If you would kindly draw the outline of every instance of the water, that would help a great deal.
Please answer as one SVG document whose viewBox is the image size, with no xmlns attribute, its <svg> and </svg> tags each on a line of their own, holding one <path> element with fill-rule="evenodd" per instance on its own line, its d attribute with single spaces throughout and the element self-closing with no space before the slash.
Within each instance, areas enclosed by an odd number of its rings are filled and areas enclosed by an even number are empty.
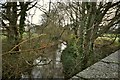
<svg viewBox="0 0 120 80">
<path fill-rule="evenodd" d="M 34 67 L 32 71 L 32 73 L 31 73 L 33 78 L 44 78 L 48 76 L 52 73 L 54 73 L 53 77 L 56 78 L 63 78 L 62 70 L 63 68 L 62 67 L 61 58 L 61 54 L 63 50 L 67 47 L 66 44 L 66 42 L 64 42 L 59 45 L 58 46 L 58 51 L 57 49 L 56 54 L 55 63 L 53 67 L 53 64 L 49 62 L 53 60 L 52 59 L 43 57 L 40 57 L 33 62 L 33 64 L 37 64 L 38 65 Z M 22 78 L 28 78 L 28 76 L 27 75 L 23 75 Z M 45 65 L 45 64 L 49 64 L 50 65 Z M 52 68 L 54 67 L 54 71 Z"/>
</svg>

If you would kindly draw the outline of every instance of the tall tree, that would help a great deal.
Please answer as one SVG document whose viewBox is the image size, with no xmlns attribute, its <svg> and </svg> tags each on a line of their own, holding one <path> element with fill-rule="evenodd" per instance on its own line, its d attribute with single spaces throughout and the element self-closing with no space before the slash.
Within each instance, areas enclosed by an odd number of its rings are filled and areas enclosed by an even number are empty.
<svg viewBox="0 0 120 80">
<path fill-rule="evenodd" d="M 15 52 L 14 54 L 10 53 L 12 54 L 11 56 L 7 56 L 7 57 L 11 58 L 9 59 L 12 60 L 10 64 L 12 65 L 12 63 L 14 67 L 19 65 L 17 65 L 18 61 L 17 63 L 19 56 L 19 54 L 18 53 L 20 49 L 19 46 L 16 46 L 21 42 L 22 38 L 23 32 L 25 32 L 24 28 L 25 26 L 25 22 L 27 14 L 26 12 L 30 10 L 32 8 L 38 3 L 36 2 L 21 2 L 17 1 L 19 2 L 6 2 L 2 4 L 2 11 L 3 9 L 2 16 L 3 20 L 4 20 L 3 22 L 4 26 L 3 24 L 3 28 L 5 28 L 7 35 L 6 33 L 8 40 L 9 43 L 7 44 L 11 45 L 11 48 L 8 50 L 12 51 L 16 51 Z M 21 73 L 17 73 L 19 74 L 13 72 L 14 70 L 11 66 L 10 68 L 10 72 L 9 70 L 7 75 L 5 72 L 7 67 L 5 66 L 9 66 L 5 61 L 5 60 L 2 61 L 5 62 L 6 65 L 3 65 L 3 78 L 6 78 L 10 79 L 19 78 L 21 77 Z M 5 23 L 4 21 L 5 21 L 9 22 L 8 23 L 8 24 Z M 3 55 L 3 59 L 5 59 L 6 56 L 4 56 Z M 20 16 L 20 20 L 19 18 Z M 18 22 L 19 20 L 19 24 Z"/>
<path fill-rule="evenodd" d="M 120 5 L 120 1 L 114 3 L 112 2 L 105 2 L 107 3 L 99 2 L 81 2 L 77 1 L 79 2 L 69 2 L 69 5 L 66 5 L 66 11 L 70 20 L 72 24 L 72 30 L 74 31 L 74 35 L 71 42 L 69 43 L 68 44 L 66 50 L 65 49 L 62 55 L 62 60 L 64 68 L 65 78 L 69 78 L 77 72 L 82 70 L 86 68 L 92 64 L 93 62 L 94 64 L 94 42 L 96 39 L 96 38 L 105 33 L 114 25 L 119 23 L 120 21 L 120 17 L 119 19 L 120 13 L 119 11 L 120 7 L 117 7 Z M 68 67 L 68 63 L 70 65 L 71 67 Z M 72 51 L 74 52 L 71 52 Z"/>
</svg>

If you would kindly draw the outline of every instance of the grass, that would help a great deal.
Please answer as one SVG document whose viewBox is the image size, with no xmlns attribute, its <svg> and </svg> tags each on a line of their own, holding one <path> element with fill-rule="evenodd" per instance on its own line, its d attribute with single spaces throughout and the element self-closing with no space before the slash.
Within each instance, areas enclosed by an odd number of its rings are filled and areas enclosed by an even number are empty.
<svg viewBox="0 0 120 80">
<path fill-rule="evenodd" d="M 114 45 L 119 45 L 119 41 L 118 40 L 120 39 L 118 37 L 116 39 L 114 37 L 111 38 L 111 37 L 99 37 L 95 40 L 95 44 L 109 44 L 113 42 Z M 114 40 L 115 39 L 115 40 Z M 113 41 L 114 41 L 114 42 Z"/>
<path fill-rule="evenodd" d="M 95 43 L 95 56 L 96 62 L 107 56 L 118 49 L 119 49 L 120 45 L 120 43 L 118 41 L 119 38 L 117 37 L 113 44 L 109 45 L 114 39 L 115 35 L 113 34 L 114 35 L 110 34 L 105 34 L 104 36 L 100 37 L 99 37 L 96 39 L 94 45 Z M 41 51 L 39 50 L 27 52 L 20 53 L 22 54 L 20 56 L 23 58 L 19 58 L 17 63 L 15 63 L 15 68 L 16 67 L 20 66 L 20 70 L 19 71 L 25 72 L 25 70 L 29 69 L 29 65 L 25 63 L 25 60 L 30 62 L 30 63 L 40 56 L 42 56 L 39 54 L 44 53 L 45 53 L 47 57 L 52 57 L 52 54 L 56 52 L 54 51 L 58 49 L 57 48 L 56 46 L 54 47 L 45 49 Z M 44 43 L 49 43 L 53 41 L 50 41 L 50 39 L 49 35 L 45 35 L 47 36 L 41 36 L 41 37 L 30 40 L 30 43 L 29 41 L 22 44 L 21 46 L 21 50 L 24 50 L 37 48 L 42 47 L 40 46 Z M 11 47 L 10 48 L 10 44 L 7 43 L 6 38 L 5 36 L 1 36 L 0 34 L 1 39 L 2 37 L 3 43 L 2 43 L 3 45 L 3 49 L 2 47 L 3 51 L 2 49 L 3 52 L 9 51 Z M 6 65 L 9 66 L 9 65 L 13 60 L 11 57 L 10 59 L 11 55 L 6 55 L 8 56 L 4 56 L 3 59 L 9 62 L 2 61 L 4 62 L 3 67 L 5 67 L 6 63 L 10 62 L 9 63 L 9 64 Z M 29 38 L 29 34 L 28 33 L 24 33 L 23 35 L 23 39 L 25 40 Z M 32 33 L 30 35 L 31 38 L 36 37 L 40 36 L 38 35 L 40 34 Z M 11 68 L 13 70 L 10 71 L 14 70 L 12 68 L 14 67 L 13 65 L 13 67 L 9 67 L 8 72 Z M 6 68 L 8 67 L 4 68 L 5 69 L 8 69 Z M 12 64 L 14 64 L 13 62 Z M 110 37 L 111 36 L 113 37 Z"/>
<path fill-rule="evenodd" d="M 120 42 L 118 40 L 120 39 L 117 36 L 116 39 L 115 39 L 115 35 L 114 34 L 105 34 L 104 36 L 101 37 L 98 37 L 95 41 L 94 43 L 95 43 L 95 54 L 96 54 L 96 61 L 98 61 L 116 51 L 116 50 L 120 49 Z M 111 36 L 112 36 L 112 37 Z M 115 40 L 114 39 L 115 39 Z"/>
</svg>

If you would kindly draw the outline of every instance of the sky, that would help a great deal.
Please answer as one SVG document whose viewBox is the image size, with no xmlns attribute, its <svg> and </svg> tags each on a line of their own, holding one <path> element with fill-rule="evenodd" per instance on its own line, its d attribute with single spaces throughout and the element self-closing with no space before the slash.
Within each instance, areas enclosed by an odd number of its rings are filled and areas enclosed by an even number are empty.
<svg viewBox="0 0 120 80">
<path fill-rule="evenodd" d="M 29 16 L 30 21 L 32 17 L 32 21 L 32 23 L 37 24 L 42 24 L 40 23 L 41 17 L 40 16 L 44 13 L 40 10 L 41 9 L 35 8 L 32 9 L 28 12 L 31 14 L 35 14 L 33 17 L 31 16 Z M 43 6 L 43 7 L 47 12 L 48 10 L 48 4 L 49 0 L 44 0 L 46 1 L 40 0 L 39 0 L 37 4 L 40 4 L 38 5 Z"/>
<path fill-rule="evenodd" d="M 42 14 L 44 13 L 40 10 L 35 8 L 32 8 L 31 10 L 26 13 L 28 13 L 28 17 L 27 20 L 28 20 L 33 24 L 42 24 L 40 22 L 41 18 L 41 14 Z M 44 7 L 43 8 L 47 11 L 48 11 L 48 5 L 50 4 L 48 4 L 50 0 L 36 0 L 38 3 L 36 3 L 40 5 Z M 62 1 L 66 2 L 65 1 L 69 2 L 67 1 L 81 1 L 79 0 L 51 0 L 53 2 Z M 10 1 L 25 1 L 23 0 L 0 0 L 0 4 L 1 2 Z M 24 0 L 27 1 L 35 1 L 33 0 Z M 90 1 L 88 0 L 82 0 L 85 1 Z M 93 2 L 97 0 L 92 0 Z M 34 16 L 31 14 L 36 14 Z M 116 1 L 120 1 L 118 0 L 113 0 Z M 109 0 L 104 0 L 107 1 Z"/>
<path fill-rule="evenodd" d="M 42 24 L 40 22 L 41 18 L 40 15 L 44 13 L 38 9 L 36 9 L 35 14 L 35 16 L 33 16 L 32 21 L 33 24 Z M 48 5 L 50 4 L 48 4 L 50 0 L 38 0 L 38 4 L 42 6 L 43 6 L 43 7 L 47 12 L 48 10 Z M 63 2 L 68 1 L 66 2 L 73 1 L 81 1 L 79 0 L 51 0 L 53 3 L 59 1 L 59 2 Z M 35 9 L 33 9 L 29 11 L 32 13 L 33 14 Z M 104 1 L 113 1 L 111 0 L 103 0 Z M 90 0 L 81 0 L 84 1 L 90 1 Z M 97 1 L 95 0 L 91 0 L 93 2 Z M 115 2 L 116 1 L 120 1 L 118 0 L 113 0 Z M 102 0 L 98 0 L 98 1 L 102 1 Z M 30 19 L 31 19 L 31 18 L 30 17 Z"/>
<path fill-rule="evenodd" d="M 40 24 L 40 15 L 44 13 L 38 9 L 33 8 L 27 12 L 28 14 L 28 18 L 25 19 L 29 20 L 31 23 L 36 24 Z M 47 10 L 48 8 L 48 4 L 46 4 L 50 1 L 48 0 L 35 0 L 37 1 L 39 5 L 43 6 L 43 8 Z M 24 1 L 22 0 L 0 0 L 0 3 L 3 3 L 7 1 L 15 1 L 13 2 L 18 1 Z M 33 0 L 24 0 L 27 1 L 35 1 Z M 33 17 L 32 14 L 33 14 L 35 13 L 35 15 Z M 31 21 L 31 19 L 32 19 L 32 20 Z M 18 20 L 18 22 L 19 22 L 19 21 Z M 7 22 L 6 21 L 6 23 L 7 23 Z"/>
</svg>

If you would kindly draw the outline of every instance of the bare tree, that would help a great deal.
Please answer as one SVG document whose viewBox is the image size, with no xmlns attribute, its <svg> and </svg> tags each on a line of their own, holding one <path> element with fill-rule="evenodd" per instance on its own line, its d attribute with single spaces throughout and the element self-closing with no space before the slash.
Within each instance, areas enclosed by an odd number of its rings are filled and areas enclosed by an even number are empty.
<svg viewBox="0 0 120 80">
<path fill-rule="evenodd" d="M 25 17 L 27 16 L 26 12 L 35 6 L 37 2 L 33 2 L 35 1 L 31 2 L 6 2 L 2 4 L 1 3 L 3 11 L 2 14 L 3 22 L 2 20 L 3 25 L 4 23 L 3 28 L 5 28 L 7 37 L 8 38 L 8 42 L 10 42 L 7 44 L 11 45 L 11 48 L 8 50 L 12 51 L 16 51 L 17 52 L 12 54 L 14 55 L 8 56 L 3 56 L 3 61 L 4 63 L 5 61 L 6 65 L 3 64 L 3 71 L 4 71 L 8 70 L 6 69 L 7 63 L 6 63 L 5 59 L 8 57 L 13 60 L 11 64 L 13 64 L 14 68 L 15 66 L 15 65 L 18 66 L 18 65 L 16 65 L 16 60 L 17 61 L 18 61 L 20 48 L 19 46 L 16 46 L 21 42 L 22 38 L 23 32 L 25 32 L 24 28 L 25 26 L 25 22 L 26 18 Z M 6 72 L 3 72 L 3 78 L 9 78 L 7 79 L 17 78 L 15 77 L 19 78 L 21 75 L 21 73 L 18 73 L 18 74 L 14 72 L 13 72 L 15 70 L 13 69 L 12 68 L 11 66 L 10 69 L 11 69 L 10 72 L 9 70 L 7 75 Z M 4 21 L 6 21 L 9 23 L 7 25 Z M 19 24 L 18 22 L 19 20 Z M 35 4 L 32 4 L 33 3 Z M 13 70 L 13 71 L 12 71 L 11 70 Z"/>
<path fill-rule="evenodd" d="M 120 21 L 119 15 L 120 16 L 119 10 L 120 8 L 118 7 L 120 4 L 120 2 L 114 2 L 116 3 L 110 2 L 105 3 L 101 2 L 82 2 L 76 1 L 78 2 L 73 1 L 75 2 L 68 2 L 65 9 L 66 13 L 68 16 L 72 24 L 72 29 L 74 32 L 75 37 L 73 37 L 73 41 L 70 43 L 69 44 L 67 49 L 66 47 L 65 53 L 64 51 L 62 57 L 65 73 L 65 77 L 68 78 L 69 78 L 77 72 L 75 71 L 79 71 L 84 69 L 89 66 L 90 66 L 90 64 L 94 63 L 95 60 L 94 55 L 95 57 L 94 50 L 94 42 L 96 39 L 96 38 L 105 33 L 114 25 L 119 23 Z M 71 61 L 72 59 L 73 63 L 70 62 L 72 67 L 68 67 L 67 68 L 68 64 L 66 60 L 67 60 L 68 58 L 68 62 L 69 62 L 70 59 Z M 70 58 L 66 56 L 70 55 L 70 54 L 69 50 L 70 52 L 73 48 L 74 49 L 74 53 L 73 51 L 71 54 L 71 56 L 74 55 L 74 56 Z M 76 47 L 71 47 L 69 46 L 74 46 Z M 75 62 L 76 61 L 78 62 Z M 73 68 L 75 69 L 72 69 Z"/>
</svg>

